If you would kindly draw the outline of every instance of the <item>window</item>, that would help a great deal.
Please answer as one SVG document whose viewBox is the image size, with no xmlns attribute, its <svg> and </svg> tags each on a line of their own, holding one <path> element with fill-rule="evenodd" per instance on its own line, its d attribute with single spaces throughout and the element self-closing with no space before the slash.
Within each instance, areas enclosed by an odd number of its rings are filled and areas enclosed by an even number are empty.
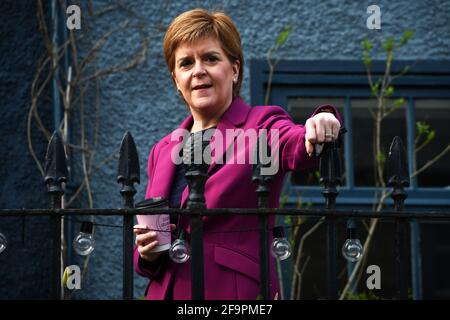
<svg viewBox="0 0 450 320">
<path fill-rule="evenodd" d="M 373 123 L 369 108 L 376 101 L 371 97 L 364 65 L 359 61 L 283 61 L 278 64 L 272 78 L 270 104 L 280 105 L 286 109 L 297 123 L 303 123 L 317 106 L 326 103 L 335 105 L 343 118 L 348 132 L 344 137 L 344 147 L 341 151 L 342 168 L 345 178 L 343 185 L 340 189 L 339 203 L 348 204 L 371 204 L 373 199 L 374 181 Z M 408 74 L 400 78 L 394 83 L 396 90 L 392 99 L 405 98 L 406 103 L 383 120 L 381 144 L 386 156 L 393 137 L 398 136 L 403 140 L 408 155 L 411 178 L 411 186 L 408 190 L 408 204 L 413 205 L 450 205 L 450 150 L 425 171 L 415 174 L 421 168 L 432 158 L 446 149 L 450 149 L 450 61 L 422 61 L 418 63 L 410 61 L 400 61 L 393 65 L 393 73 L 400 71 L 407 65 L 414 65 Z M 294 194 L 302 193 L 302 197 L 312 202 L 324 202 L 318 185 L 317 172 L 299 172 L 292 174 L 287 188 Z M 263 105 L 269 70 L 266 61 L 253 59 L 250 63 L 252 105 Z M 374 61 L 372 70 L 374 76 L 380 76 L 384 71 L 383 61 Z M 429 130 L 416 141 L 418 130 L 417 121 L 423 130 Z M 427 137 L 433 129 L 436 135 L 429 143 L 425 143 Z"/>
<path fill-rule="evenodd" d="M 415 99 L 415 115 L 416 121 L 420 121 L 422 125 L 429 126 L 429 130 L 435 132 L 435 138 L 428 143 L 424 133 L 417 142 L 415 152 L 417 165 L 415 170 L 420 170 L 430 159 L 436 157 L 446 149 L 450 143 L 450 100 L 446 99 L 436 100 L 438 99 Z M 443 187 L 450 190 L 450 151 L 444 154 L 431 166 L 417 176 L 417 183 L 419 187 Z"/>
</svg>

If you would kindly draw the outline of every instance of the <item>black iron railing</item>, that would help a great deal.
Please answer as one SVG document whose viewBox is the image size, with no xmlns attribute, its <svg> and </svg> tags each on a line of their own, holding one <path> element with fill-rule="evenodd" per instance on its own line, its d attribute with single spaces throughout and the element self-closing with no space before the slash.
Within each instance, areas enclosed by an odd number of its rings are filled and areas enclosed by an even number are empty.
<svg viewBox="0 0 450 320">
<path fill-rule="evenodd" d="M 61 209 L 61 201 L 64 191 L 62 186 L 66 180 L 67 172 L 62 141 L 57 134 L 52 135 L 47 152 L 45 170 L 45 179 L 51 199 L 49 209 L 0 209 L 0 217 L 13 216 L 50 216 L 52 225 L 52 281 L 51 299 L 61 299 L 61 219 L 65 216 L 123 216 L 123 299 L 133 299 L 133 217 L 138 214 L 176 214 L 191 216 L 192 299 L 199 300 L 204 298 L 203 259 L 203 235 L 202 216 L 235 215 L 256 215 L 260 218 L 259 227 L 260 250 L 259 248 L 261 286 L 260 290 L 263 299 L 269 299 L 269 226 L 268 219 L 269 215 L 284 215 L 314 217 L 318 218 L 325 217 L 327 237 L 327 298 L 336 300 L 338 296 L 337 273 L 337 252 L 336 227 L 338 220 L 351 218 L 356 219 L 369 218 L 394 219 L 397 225 L 396 240 L 396 258 L 399 293 L 399 298 L 407 300 L 408 280 L 408 273 L 403 272 L 407 262 L 405 252 L 407 222 L 417 220 L 450 221 L 450 212 L 430 212 L 404 211 L 404 202 L 407 196 L 404 188 L 409 185 L 406 157 L 401 140 L 396 137 L 393 141 L 387 162 L 388 186 L 393 188 L 391 195 L 395 204 L 395 210 L 384 210 L 379 212 L 363 210 L 339 210 L 335 208 L 338 193 L 337 187 L 341 182 L 338 154 L 339 143 L 326 143 L 320 157 L 321 182 L 324 186 L 325 209 L 268 208 L 269 184 L 272 177 L 261 175 L 261 166 L 257 163 L 253 168 L 253 181 L 257 184 L 258 208 L 250 209 L 232 208 L 222 209 L 206 209 L 204 194 L 204 186 L 207 178 L 205 165 L 194 167 L 187 170 L 186 176 L 189 186 L 189 195 L 186 209 L 164 208 L 134 209 L 134 183 L 139 183 L 139 162 L 135 144 L 131 135 L 127 132 L 122 141 L 119 167 L 118 182 L 122 184 L 123 209 Z"/>
</svg>

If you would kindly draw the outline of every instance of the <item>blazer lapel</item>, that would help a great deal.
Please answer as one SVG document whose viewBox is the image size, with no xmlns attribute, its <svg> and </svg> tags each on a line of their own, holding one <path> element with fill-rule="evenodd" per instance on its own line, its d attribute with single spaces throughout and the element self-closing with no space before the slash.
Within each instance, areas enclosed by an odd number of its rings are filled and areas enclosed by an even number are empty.
<svg viewBox="0 0 450 320">
<path fill-rule="evenodd" d="M 246 121 L 251 108 L 251 107 L 246 104 L 239 98 L 235 98 L 230 106 L 224 114 L 218 124 L 215 132 L 211 140 L 212 144 L 218 140 L 217 136 L 220 134 L 222 138 L 222 149 L 215 152 L 208 170 L 208 174 L 211 175 L 214 168 L 220 164 L 219 159 L 223 159 L 224 164 L 226 160 L 225 156 L 228 149 L 234 147 L 236 139 L 241 133 L 241 131 L 234 135 L 233 134 L 233 139 L 226 139 L 226 130 L 234 130 L 243 125 Z M 188 195 L 188 186 L 184 190 L 182 195 L 181 208 L 185 206 Z"/>
<path fill-rule="evenodd" d="M 172 152 L 176 146 L 180 143 L 181 139 L 176 139 L 172 140 L 170 136 L 163 140 L 164 145 L 161 146 L 158 158 L 156 162 L 156 166 L 154 172 L 152 183 L 152 189 L 151 196 L 154 197 L 159 196 L 163 196 L 169 198 L 174 177 L 176 169 L 176 165 L 172 159 Z M 193 121 L 192 115 L 185 120 L 177 130 L 183 129 L 185 130 L 192 125 Z"/>
</svg>

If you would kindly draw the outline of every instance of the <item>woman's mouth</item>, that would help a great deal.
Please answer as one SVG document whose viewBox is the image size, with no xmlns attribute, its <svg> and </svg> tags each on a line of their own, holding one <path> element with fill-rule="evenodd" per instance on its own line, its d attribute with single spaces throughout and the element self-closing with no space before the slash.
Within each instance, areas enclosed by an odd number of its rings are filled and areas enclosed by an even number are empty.
<svg viewBox="0 0 450 320">
<path fill-rule="evenodd" d="M 205 90 L 213 86 L 210 84 L 200 84 L 202 85 L 197 85 L 192 88 L 192 90 L 196 90 L 197 91 L 201 90 Z"/>
</svg>

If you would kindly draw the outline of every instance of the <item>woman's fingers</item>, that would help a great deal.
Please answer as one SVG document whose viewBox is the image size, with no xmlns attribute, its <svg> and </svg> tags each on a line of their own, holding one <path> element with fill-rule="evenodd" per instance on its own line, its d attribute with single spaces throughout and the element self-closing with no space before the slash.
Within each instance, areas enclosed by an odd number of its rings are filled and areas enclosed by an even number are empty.
<svg viewBox="0 0 450 320">
<path fill-rule="evenodd" d="M 153 241 L 156 240 L 156 232 L 152 231 L 150 231 L 145 233 L 137 235 L 136 238 L 136 245 L 140 246 L 144 246 Z"/>
<path fill-rule="evenodd" d="M 307 120 L 305 124 L 306 130 L 306 140 L 312 144 L 316 143 L 317 138 L 316 133 L 316 124 L 314 119 L 312 118 L 311 118 Z"/>
<path fill-rule="evenodd" d="M 340 126 L 339 120 L 338 122 L 337 118 L 335 122 L 334 120 L 332 127 L 332 131 L 334 139 L 334 140 L 338 138 L 339 134 Z"/>
<path fill-rule="evenodd" d="M 134 225 L 133 230 L 134 234 L 137 235 L 141 234 L 146 233 L 149 231 L 148 228 L 149 227 L 145 225 L 141 225 L 137 224 L 139 225 Z"/>
<path fill-rule="evenodd" d="M 321 113 L 317 114 L 313 117 L 308 119 L 305 125 L 306 129 L 306 140 L 312 144 L 328 142 L 333 141 L 337 139 L 340 127 L 340 123 L 332 113 Z M 308 145 L 307 150 L 308 152 Z"/>
<path fill-rule="evenodd" d="M 138 246 L 138 251 L 141 256 L 145 256 L 150 254 L 153 249 L 158 245 L 158 241 L 156 240 L 155 240 L 144 246 Z"/>
</svg>

